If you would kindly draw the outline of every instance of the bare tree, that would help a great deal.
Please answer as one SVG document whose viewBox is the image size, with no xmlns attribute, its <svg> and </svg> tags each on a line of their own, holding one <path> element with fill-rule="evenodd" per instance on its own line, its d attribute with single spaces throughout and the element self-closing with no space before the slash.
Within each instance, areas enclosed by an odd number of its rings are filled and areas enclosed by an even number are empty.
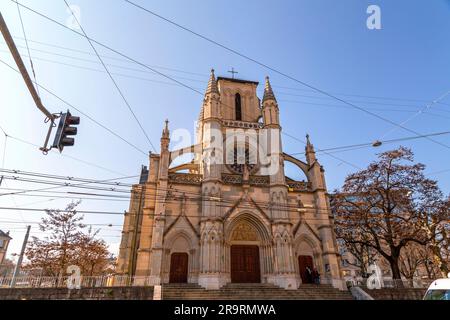
<svg viewBox="0 0 450 320">
<path fill-rule="evenodd" d="M 448 220 L 448 211 L 443 208 L 442 196 L 436 182 L 425 177 L 423 172 L 425 167 L 422 163 L 413 164 L 413 154 L 410 149 L 400 147 L 399 149 L 380 153 L 378 161 L 372 163 L 365 169 L 348 176 L 341 190 L 337 191 L 332 200 L 332 204 L 336 219 L 336 231 L 338 238 L 344 239 L 345 243 L 367 246 L 376 250 L 389 263 L 392 273 L 393 279 L 401 279 L 401 273 L 399 263 L 402 248 L 412 243 L 423 245 L 430 244 L 431 236 L 424 226 L 424 220 L 434 221 L 433 226 L 439 221 Z M 428 211 L 423 210 L 428 207 Z"/>
<path fill-rule="evenodd" d="M 415 243 L 411 243 L 402 248 L 400 256 L 400 271 L 403 276 L 407 279 L 412 280 L 414 277 L 419 267 L 425 265 L 426 261 L 423 257 L 426 250 L 424 246 Z"/>
<path fill-rule="evenodd" d="M 28 246 L 26 253 L 29 262 L 26 267 L 31 270 L 38 271 L 40 275 L 61 276 L 66 273 L 66 268 L 70 265 L 76 265 L 81 268 L 82 274 L 89 275 L 94 275 L 102 273 L 111 263 L 112 255 L 109 253 L 107 244 L 102 240 L 96 238 L 98 231 L 93 233 L 91 228 L 86 234 L 83 230 L 87 227 L 82 222 L 84 217 L 78 215 L 76 208 L 79 202 L 75 202 L 68 205 L 65 210 L 47 210 L 45 215 L 39 225 L 40 230 L 49 235 L 41 239 L 34 237 Z"/>
</svg>

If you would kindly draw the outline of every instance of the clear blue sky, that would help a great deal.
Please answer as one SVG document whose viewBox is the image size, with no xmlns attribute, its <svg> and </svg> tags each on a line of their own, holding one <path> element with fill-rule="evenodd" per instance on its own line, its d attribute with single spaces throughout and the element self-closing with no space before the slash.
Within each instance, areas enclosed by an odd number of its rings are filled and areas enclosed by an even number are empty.
<svg viewBox="0 0 450 320">
<path fill-rule="evenodd" d="M 402 122 L 450 89 L 450 0 L 418 1 L 345 0 L 275 1 L 194 1 L 158 1 L 135 1 L 162 15 L 306 82 L 337 95 L 397 123 Z M 302 139 L 308 132 L 316 148 L 326 148 L 411 136 L 410 132 L 400 129 L 390 132 L 393 126 L 381 120 L 310 91 L 306 88 L 181 30 L 139 10 L 121 0 L 69 1 L 81 8 L 81 22 L 88 35 L 140 61 L 152 66 L 201 91 L 205 89 L 210 68 L 214 67 L 218 75 L 227 76 L 231 66 L 239 72 L 238 77 L 263 82 L 266 75 L 270 76 L 279 103 L 283 131 Z M 85 39 L 26 10 L 21 9 L 27 36 L 30 40 L 73 49 L 67 50 L 33 42 L 29 42 L 38 82 L 146 151 L 150 146 L 106 74 L 86 69 L 103 70 Z M 43 155 L 35 148 L 12 139 L 7 139 L 5 168 L 100 179 L 139 174 L 141 164 L 148 164 L 148 158 L 96 125 L 83 116 L 74 147 L 65 149 L 63 154 L 79 158 L 112 170 L 106 171 L 57 154 Z M 163 123 L 168 117 L 171 129 L 186 128 L 192 132 L 202 100 L 201 96 L 124 60 L 113 53 L 98 47 L 100 54 L 113 58 L 105 58 L 117 81 L 157 148 Z M 9 135 L 42 145 L 47 128 L 19 75 L 0 64 L 0 125 Z M 450 150 L 425 139 L 402 142 L 415 152 L 416 160 L 426 164 L 428 174 L 450 169 Z M 418 116 L 404 126 L 421 133 L 446 131 L 450 130 L 450 97 Z M 23 221 L 38 221 L 41 214 L 0 210 L 0 230 L 11 230 L 13 240 L 10 253 L 19 251 L 25 228 Z M 347 174 L 356 169 L 328 155 L 320 154 L 319 159 L 325 168 L 329 190 L 341 186 Z M 0 196 L 0 206 L 64 207 L 68 200 L 19 196 Z M 70 17 L 63 0 L 20 1 L 64 24 Z M 376 157 L 376 153 L 399 145 L 392 144 L 376 148 L 367 148 L 332 154 L 363 168 Z M 16 5 L 8 0 L 1 0 L 0 9 L 14 36 L 21 38 L 22 34 Z M 85 210 L 125 211 L 128 205 L 126 201 L 110 202 L 85 200 L 79 207 Z M 375 3 L 381 7 L 382 30 L 367 30 L 367 6 Z M 120 238 L 120 227 L 102 227 L 101 235 L 116 251 Z M 41 92 L 44 105 L 54 113 L 69 108 L 45 92 Z M 86 216 L 86 222 L 122 224 L 122 216 Z M 450 192 L 450 170 L 432 176 L 446 193 Z M 292 153 L 305 151 L 303 143 L 284 137 L 284 151 Z M 0 44 L 0 59 L 15 65 L 2 38 Z M 42 185 L 6 181 L 7 188 L 38 188 Z M 450 135 L 433 138 L 450 146 Z M 22 54 L 26 55 L 23 40 L 16 39 Z M 0 147 L 3 154 L 5 139 L 0 135 Z M 34 224 L 32 234 L 41 235 Z M 137 178 L 124 181 L 136 182 Z"/>
</svg>

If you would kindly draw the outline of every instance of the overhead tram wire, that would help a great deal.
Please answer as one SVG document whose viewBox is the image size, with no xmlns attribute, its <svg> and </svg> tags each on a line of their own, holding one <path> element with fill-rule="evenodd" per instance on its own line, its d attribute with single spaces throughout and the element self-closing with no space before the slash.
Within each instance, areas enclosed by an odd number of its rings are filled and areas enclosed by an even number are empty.
<svg viewBox="0 0 450 320">
<path fill-rule="evenodd" d="M 429 102 L 429 100 L 423 99 L 402 98 L 398 97 L 392 97 L 378 96 L 349 93 L 333 92 L 333 93 L 338 95 L 355 97 L 364 98 L 386 100 L 402 101 L 417 102 Z M 76 52 L 87 55 L 95 56 L 96 55 L 90 52 L 64 46 L 52 44 L 47 42 L 38 41 L 28 38 L 28 42 L 39 44 L 45 46 L 51 47 L 68 51 L 72 52 Z M 178 69 L 164 66 L 152 66 L 152 67 L 166 70 L 171 71 L 203 77 L 207 77 L 209 75 L 205 73 L 200 73 L 191 71 Z M 288 87 L 275 84 L 272 84 L 272 87 L 291 90 L 296 91 L 308 92 L 313 93 L 317 91 L 301 88 Z M 125 59 L 109 56 L 101 55 L 103 58 L 108 59 L 125 62 L 131 62 L 127 59 Z M 33 51 L 37 51 L 44 52 L 51 54 L 56 54 L 45 51 L 39 49 L 31 48 Z M 24 38 L 16 36 L 13 36 L 13 39 L 24 40 Z M 450 106 L 450 104 L 439 101 L 438 104 Z M 192 80 L 204 82 L 204 81 L 195 79 L 183 78 L 187 80 Z M 319 97 L 324 99 L 327 97 Z M 365 100 L 363 103 L 367 103 Z"/>
<path fill-rule="evenodd" d="M 166 203 L 179 203 L 182 198 L 189 202 L 194 202 L 196 206 L 200 205 L 201 201 L 209 200 L 210 201 L 215 201 L 210 197 L 206 197 L 199 192 L 191 192 L 184 190 L 166 189 L 162 191 L 170 191 L 170 195 L 162 197 L 155 197 L 155 200 L 160 201 L 166 201 Z M 278 205 L 274 205 L 270 202 L 266 201 L 252 201 L 257 205 L 269 207 L 287 208 L 294 209 L 302 209 L 297 204 L 293 205 L 294 204 Z M 231 205 L 224 207 L 229 207 L 235 205 L 236 201 L 240 201 L 239 198 L 220 198 L 218 201 L 220 207 L 224 203 L 228 203 Z M 186 193 L 187 194 L 195 195 L 197 197 L 186 197 Z M 150 186 L 146 186 L 146 188 L 156 190 L 156 188 L 147 188 Z M 328 208 L 324 208 L 324 210 L 328 210 Z"/>
<path fill-rule="evenodd" d="M 135 59 L 130 57 L 123 53 L 117 50 L 90 37 L 87 37 L 91 41 L 96 44 L 111 51 L 124 58 L 139 65 L 152 71 L 157 74 L 178 84 L 184 87 L 203 95 L 201 91 L 195 89 L 186 84 L 171 77 Z M 40 16 L 45 19 L 50 21 L 66 29 L 83 37 L 86 37 L 84 34 L 77 31 L 51 18 L 46 15 L 39 12 L 23 4 L 19 3 L 15 0 L 9 0 L 14 3 L 18 3 L 22 7 Z"/>
<path fill-rule="evenodd" d="M 402 104 L 384 103 L 373 101 L 355 101 L 353 102 L 371 104 L 385 106 L 390 106 L 409 107 L 411 110 L 401 109 L 367 107 L 364 109 L 385 112 L 396 112 L 413 113 L 421 111 L 419 110 L 410 108 L 417 108 L 417 105 Z M 56 64 L 87 71 L 102 73 L 106 73 L 106 71 L 80 65 L 58 61 L 51 59 L 42 58 L 35 55 L 33 59 L 45 62 Z M 351 107 L 342 105 L 336 105 L 323 103 L 319 103 L 307 101 L 297 101 L 281 99 L 276 99 L 280 102 L 290 103 L 303 106 L 306 105 L 310 105 L 322 107 L 326 107 L 352 109 Z M 177 86 L 181 86 L 175 83 L 161 81 L 149 78 L 145 78 L 128 74 L 115 72 L 111 72 L 112 75 L 132 79 L 166 85 Z M 90 63 L 101 63 L 96 61 L 78 58 L 72 56 L 53 53 L 36 49 L 31 49 L 34 50 L 44 52 L 48 54 L 59 56 Z M 331 98 L 320 96 L 302 95 L 285 93 L 283 92 L 278 92 L 277 96 L 291 95 L 311 99 L 329 99 Z M 107 66 L 131 71 L 147 73 L 148 74 L 154 74 L 153 72 L 110 64 L 106 64 Z M 205 83 L 204 80 L 193 79 L 184 77 L 174 76 L 172 77 L 201 83 Z M 448 118 L 442 115 L 429 112 L 422 110 L 421 113 L 436 117 Z M 437 112 L 446 112 L 450 113 L 450 110 L 436 109 Z M 22 54 L 22 56 L 29 57 L 25 54 Z M 0 50 L 1 51 L 10 52 L 6 50 Z M 273 84 L 272 87 L 276 87 Z M 195 89 L 199 90 L 201 89 L 197 88 Z"/>
<path fill-rule="evenodd" d="M 124 199 L 115 199 L 110 197 L 108 198 L 83 197 L 69 196 L 58 196 L 54 194 L 49 195 L 23 194 L 17 194 L 14 196 L 34 197 L 41 198 L 45 198 L 66 199 L 72 199 L 100 201 L 106 201 L 125 202 L 129 202 L 130 197 L 124 197 Z M 20 191 L 25 191 L 25 189 L 18 189 L 2 188 L 3 190 Z"/>
<path fill-rule="evenodd" d="M 435 133 L 425 134 L 422 136 L 413 136 L 393 139 L 380 141 L 380 142 L 384 144 L 391 143 L 395 143 L 397 142 L 413 140 L 422 138 L 426 136 L 435 136 L 446 135 L 450 134 L 450 131 L 445 131 L 443 132 L 439 132 Z M 373 142 L 368 142 L 366 143 L 356 144 L 343 146 L 335 147 L 324 149 L 321 150 L 324 151 L 330 151 L 343 150 L 362 147 L 371 147 L 373 146 Z M 295 153 L 289 153 L 292 155 L 297 155 L 306 154 L 303 152 L 299 152 Z M 317 151 L 320 152 L 322 151 Z"/>
<path fill-rule="evenodd" d="M 38 49 L 32 48 L 33 51 L 41 52 L 43 53 L 57 56 L 85 62 L 90 63 L 97 63 L 101 64 L 101 62 L 96 61 L 77 57 L 69 55 L 56 53 Z M 378 105 L 395 106 L 412 107 L 417 108 L 417 105 L 402 104 L 394 103 L 384 103 L 373 101 L 355 101 L 349 100 L 350 102 L 374 104 Z M 66 63 L 62 63 L 58 61 L 40 58 L 36 58 L 43 61 L 61 64 L 77 68 L 99 72 L 100 70 L 77 65 Z M 282 96 L 284 95 L 295 96 L 314 99 L 330 99 L 332 98 L 321 96 L 315 96 L 300 94 L 295 94 L 284 92 L 279 92 L 276 94 Z M 154 72 L 111 64 L 105 64 L 109 67 L 119 68 L 132 71 L 148 73 L 149 74 L 155 74 Z M 393 99 L 403 101 L 403 100 L 410 101 L 420 101 L 422 102 L 427 100 L 402 99 L 398 98 L 377 97 L 371 96 L 354 95 L 350 96 L 364 97 L 374 99 Z M 192 81 L 203 83 L 205 83 L 204 80 L 188 78 L 185 77 L 173 76 L 175 78 Z M 432 103 L 437 104 L 449 105 L 436 100 Z M 115 75 L 124 76 L 129 76 L 124 74 L 110 73 Z M 295 103 L 298 101 L 292 101 L 286 100 L 284 101 L 289 102 Z M 141 78 L 139 79 L 151 81 L 153 79 L 147 79 Z M 124 61 L 131 62 L 130 61 L 123 59 L 120 61 Z M 27 47 L 18 46 L 16 47 L 23 48 Z M 30 57 L 24 54 L 23 53 L 22 56 Z M 280 86 L 272 85 L 272 87 L 278 87 Z M 304 103 L 306 102 L 301 101 L 297 103 Z M 314 93 L 314 91 L 308 91 L 309 92 Z M 70 49 L 71 51 L 76 50 L 74 49 Z M 344 95 L 350 95 L 348 94 L 341 94 Z M 132 78 L 138 78 L 137 76 Z M 6 52 L 10 51 L 4 50 Z"/>
<path fill-rule="evenodd" d="M 76 157 L 71 156 L 67 154 L 60 154 L 55 150 L 51 150 L 54 152 L 50 154 L 57 154 L 64 157 L 69 158 L 71 159 L 90 166 L 112 173 L 124 176 L 126 176 L 126 174 L 112 170 L 102 166 L 83 160 Z M 7 137 L 16 141 L 30 146 L 37 147 L 39 148 L 40 146 L 31 142 L 25 140 L 8 134 Z M 6 134 L 1 126 L 0 127 L 4 134 Z"/>
<path fill-rule="evenodd" d="M 20 7 L 18 3 L 17 4 L 17 8 L 20 21 L 22 29 L 23 35 L 25 42 L 31 67 L 32 72 L 34 79 L 35 82 L 37 82 L 36 72 L 35 71 L 34 66 L 31 55 L 26 34 L 24 24 L 21 13 Z M 35 86 L 38 96 L 40 96 L 39 89 L 37 85 L 35 85 Z"/>
<path fill-rule="evenodd" d="M 413 109 L 413 110 L 385 108 L 366 107 L 365 109 L 386 112 L 395 112 L 412 113 L 419 112 L 430 116 L 450 119 L 449 117 L 439 114 L 429 112 L 425 110 L 419 110 Z M 107 73 L 103 70 L 97 69 L 54 60 L 42 58 L 34 56 L 34 59 L 46 62 L 70 67 L 83 70 L 94 72 Z M 290 103 L 303 106 L 308 105 L 323 107 L 353 109 L 351 107 L 342 105 L 337 105 L 318 103 L 307 101 L 296 101 L 280 99 L 276 99 L 280 102 Z M 179 86 L 177 83 L 167 82 L 135 76 L 128 74 L 113 72 L 111 72 L 112 75 L 160 84 L 164 85 Z M 377 105 L 396 106 L 415 108 L 418 107 L 415 105 L 410 105 L 386 103 L 382 103 L 374 101 L 357 101 L 357 102 L 373 104 Z M 154 74 L 153 72 L 107 64 L 107 66 L 121 68 L 128 70 L 139 72 L 144 72 L 150 74 Z M 320 96 L 316 96 L 294 95 L 307 98 L 322 99 L 329 99 L 331 98 Z M 204 83 L 206 81 L 193 79 L 182 77 L 175 77 L 177 78 Z M 436 109 L 436 112 L 445 112 L 450 113 L 450 110 Z M 286 95 L 286 93 L 278 92 L 276 96 L 281 96 Z M 66 55 L 61 56 L 73 59 L 79 59 Z M 95 62 L 90 60 L 82 59 L 82 61 L 91 62 Z M 0 51 L 9 52 L 6 50 L 0 50 Z M 27 55 L 23 54 L 21 55 L 27 57 Z M 196 88 L 197 90 L 201 89 Z M 436 102 L 441 104 L 440 102 Z"/>
<path fill-rule="evenodd" d="M 114 49 L 92 38 L 88 37 L 92 42 L 97 44 L 125 58 L 154 72 L 161 76 L 181 85 L 182 86 L 203 96 L 203 92 L 194 88 L 163 73 L 150 67 L 149 66 Z M 83 37 L 87 37 L 85 35 L 41 13 L 24 5 L 19 3 L 20 7 L 21 6 L 34 13 L 66 29 Z M 302 140 L 286 133 L 284 132 L 281 133 L 292 138 L 297 141 L 301 142 L 305 145 L 307 143 Z M 343 163 L 349 164 L 351 163 L 338 157 L 326 153 L 326 152 L 324 153 L 338 160 Z M 359 167 L 353 164 L 351 166 L 359 169 Z M 16 0 L 11 0 L 13 3 L 18 3 Z"/>
<path fill-rule="evenodd" d="M 386 112 L 394 112 L 413 113 L 418 112 L 430 116 L 450 119 L 449 117 L 439 114 L 429 112 L 425 110 L 416 110 L 394 109 L 388 108 L 388 109 L 369 107 L 365 109 Z M 106 73 L 105 71 L 93 68 L 52 60 L 41 58 L 34 56 L 34 60 L 40 60 L 45 62 L 57 64 L 88 71 Z M 277 99 L 280 102 L 291 103 L 302 106 L 306 105 L 310 105 L 322 107 L 343 108 L 348 109 L 352 109 L 351 107 L 340 105 L 333 105 L 320 103 L 316 103 L 308 101 L 297 101 Z M 148 78 L 144 78 L 127 74 L 112 72 L 110 73 L 116 76 L 151 82 L 165 85 L 180 86 L 176 83 L 160 81 Z M 363 103 L 367 103 L 379 105 L 385 105 L 411 107 L 418 107 L 414 105 L 407 105 L 389 104 L 370 101 L 357 101 Z M 297 95 L 295 96 L 302 96 L 308 98 L 330 99 L 326 97 Z M 200 80 L 177 77 L 177 78 L 201 82 L 205 81 Z M 450 110 L 437 109 L 436 112 L 446 112 L 450 113 Z M 131 70 L 145 72 L 150 74 L 154 73 L 130 68 L 125 68 Z M 279 95 L 284 95 L 284 93 L 277 93 L 277 97 Z M 120 66 L 115 66 L 113 67 L 124 68 Z M 23 54 L 22 54 L 22 56 L 28 56 Z"/>
<path fill-rule="evenodd" d="M 436 104 L 440 101 L 444 99 L 450 94 L 450 89 L 443 94 L 420 110 L 419 110 L 414 114 L 410 117 L 401 123 L 401 125 L 404 125 L 422 113 L 423 113 L 427 110 L 429 110 L 432 106 Z M 392 128 L 392 129 L 385 133 L 381 138 L 384 138 L 395 130 L 397 128 Z"/>
<path fill-rule="evenodd" d="M 94 179 L 82 178 L 70 176 L 66 176 L 34 172 L 18 170 L 4 169 L 0 169 L 0 173 L 1 172 L 12 174 L 17 174 L 21 175 L 52 179 L 61 180 L 66 180 L 78 182 L 90 182 L 98 184 L 114 186 L 126 187 L 130 187 L 134 184 L 125 183 L 121 182 L 98 182 L 97 183 L 98 179 Z"/>
<path fill-rule="evenodd" d="M 348 105 L 354 108 L 402 129 L 419 136 L 424 134 L 415 131 L 393 121 L 361 107 L 344 99 L 340 98 L 335 95 L 321 89 L 296 78 L 274 68 L 268 65 L 250 57 L 218 42 L 201 34 L 179 24 L 133 2 L 129 0 L 123 0 L 126 2 L 156 17 L 169 23 L 194 35 L 213 44 L 241 57 L 265 68 L 284 77 L 300 84 L 310 89 Z M 447 145 L 433 139 L 426 137 L 429 140 L 450 150 L 450 146 Z"/>
<path fill-rule="evenodd" d="M 125 176 L 125 174 L 104 167 L 84 160 L 71 156 L 67 154 L 60 154 L 61 156 L 66 157 L 84 164 L 100 169 L 107 171 L 111 173 L 117 174 Z M 24 140 L 10 135 L 9 138 L 30 146 L 37 147 L 39 148 L 40 146 L 36 144 Z M 59 153 L 55 150 L 51 150 L 54 155 L 58 154 Z"/>
<path fill-rule="evenodd" d="M 77 52 L 82 54 L 94 56 L 95 55 L 90 52 L 58 45 L 52 44 L 45 42 L 44 42 L 33 40 L 28 39 L 28 41 L 34 43 L 46 46 L 60 49 L 72 52 Z M 153 65 L 152 67 L 159 69 L 164 69 L 164 70 L 199 76 L 204 77 L 209 75 L 207 74 L 199 73 L 180 69 L 162 66 Z M 101 55 L 102 58 L 130 63 L 131 62 L 127 59 L 120 58 L 109 56 Z M 12 38 L 23 40 L 23 38 L 19 37 L 14 37 Z M 34 49 L 32 50 L 36 50 L 38 49 Z"/>
<path fill-rule="evenodd" d="M 123 216 L 125 212 L 111 211 L 106 211 L 84 210 L 74 210 L 58 209 L 36 208 L 28 208 L 6 207 L 1 206 L 0 210 L 4 210 L 17 211 L 22 210 L 32 212 L 46 212 L 50 211 L 69 212 L 76 212 L 82 214 L 105 215 L 112 215 Z M 330 212 L 330 208 L 323 208 L 319 207 L 307 208 L 296 207 L 290 206 L 292 207 L 282 207 L 288 210 L 292 213 L 299 210 L 308 211 L 311 213 L 318 211 L 324 212 L 321 214 L 325 214 Z M 185 214 L 186 217 L 199 218 L 204 217 L 200 214 Z M 288 219 L 292 221 L 300 221 L 304 219 L 303 217 L 299 216 L 297 217 L 289 217 Z M 322 220 L 329 221 L 329 217 L 318 217 L 320 216 L 314 218 L 318 221 Z M 238 208 L 246 209 L 251 208 L 251 206 L 238 204 Z M 236 207 L 231 204 L 227 205 L 220 204 L 219 207 L 230 208 Z M 160 216 L 160 214 L 150 213 L 146 216 L 155 217 Z M 132 216 L 140 214 L 129 212 L 127 214 Z M 439 208 L 436 206 L 429 206 L 429 208 Z M 191 204 L 187 203 L 184 205 L 188 206 Z M 193 205 L 198 206 L 198 203 Z"/>
<path fill-rule="evenodd" d="M 78 108 L 76 107 L 48 89 L 38 83 L 34 82 L 36 84 L 43 90 L 50 94 L 51 95 L 71 108 L 72 108 L 77 111 L 96 124 L 107 131 L 121 140 L 141 153 L 146 156 L 148 156 L 148 153 L 144 151 L 118 134 L 89 115 L 82 111 Z M 0 59 L 0 62 L 17 73 L 20 73 L 20 71 L 4 61 Z"/>
<path fill-rule="evenodd" d="M 344 93 L 334 93 L 336 94 L 346 96 L 383 100 L 405 101 L 412 102 L 428 102 L 428 100 L 422 99 L 418 99 L 391 97 L 378 96 Z M 81 58 L 74 56 L 33 48 L 31 48 L 32 51 L 41 52 L 47 54 L 63 57 L 90 63 L 101 63 L 96 61 Z M 72 48 L 50 44 L 45 42 L 35 41 L 28 39 L 28 41 L 47 46 L 70 51 L 71 52 L 78 52 L 83 54 L 96 56 L 93 53 Z M 106 72 L 100 70 L 58 61 L 34 57 L 34 59 L 42 60 L 42 61 L 64 65 L 76 68 L 98 72 Z M 349 100 L 350 102 L 376 104 L 376 105 L 397 106 L 412 107 L 417 108 L 417 105 L 408 105 L 395 103 L 382 103 L 374 101 L 355 101 Z M 153 67 L 167 70 L 177 72 L 199 76 L 206 77 L 208 74 L 195 73 L 191 71 L 183 70 L 160 66 L 153 66 Z M 328 97 L 316 96 L 312 96 L 300 94 L 295 94 L 284 92 L 277 92 L 277 95 L 284 96 L 282 95 L 296 96 L 315 99 L 332 99 Z M 177 85 L 173 83 L 164 82 L 117 73 L 111 73 L 114 75 L 165 84 L 170 85 Z M 156 74 L 153 72 L 147 71 L 139 69 L 131 68 L 118 65 L 106 64 L 106 66 L 120 68 L 127 70 L 152 74 Z M 272 84 L 272 87 L 312 93 L 318 93 L 312 90 L 288 87 Z M 106 59 L 111 59 L 130 63 L 128 59 L 117 58 L 110 56 L 100 55 Z M 177 76 L 172 76 L 176 78 L 203 83 L 206 82 L 203 80 L 195 79 Z M 445 106 L 450 106 L 450 104 L 440 101 L 436 101 L 437 104 Z M 298 101 L 278 100 L 281 101 L 296 103 L 307 103 L 302 101 Z M 450 112 L 449 110 L 444 110 L 440 109 L 439 111 L 446 112 Z M 21 37 L 15 37 L 13 38 L 23 40 Z M 27 48 L 22 46 L 18 45 L 18 48 Z M 383 112 L 385 109 L 376 109 Z M 29 56 L 22 54 L 22 56 L 30 57 Z M 3 52 L 10 52 L 6 50 Z"/>
<path fill-rule="evenodd" d="M 203 96 L 202 92 L 171 77 L 150 67 L 149 66 L 130 57 L 110 47 L 75 30 L 70 28 L 59 22 L 22 4 L 18 4 L 23 7 L 38 15 L 71 31 L 79 35 L 87 38 L 91 41 L 119 55 L 158 74 L 187 88 Z M 334 158 L 355 168 L 360 169 L 359 167 L 347 161 L 335 156 L 331 155 L 324 151 L 324 153 Z M 295 140 L 306 144 L 304 141 L 292 135 L 283 132 L 283 134 Z M 13 2 L 18 3 L 16 0 L 10 0 Z M 318 90 L 317 88 L 311 87 L 311 89 Z M 329 95 L 333 98 L 335 96 Z M 417 134 L 416 131 L 412 133 Z M 348 104 L 353 106 L 353 105 L 346 102 Z M 319 92 L 321 92 L 319 88 Z"/>
<path fill-rule="evenodd" d="M 6 157 L 6 153 L 8 138 L 10 138 L 10 135 L 7 134 L 3 128 L 3 127 L 0 126 L 0 128 L 3 133 L 5 137 L 4 144 L 2 159 L 1 169 L 4 169 Z M 2 183 L 3 184 L 6 186 L 7 186 L 6 181 L 4 181 L 4 177 L 2 175 L 0 178 L 0 188 Z M 13 201 L 14 205 L 18 206 L 17 205 L 17 204 L 14 196 L 10 196 Z M 24 220 L 23 216 L 22 211 L 18 211 L 20 212 L 21 219 Z"/>
<path fill-rule="evenodd" d="M 50 181 L 35 179 L 21 178 L 23 177 L 15 176 L 3 175 L 3 179 L 8 180 L 22 182 L 41 184 L 51 185 L 65 187 L 71 187 L 83 189 L 95 190 L 104 191 L 108 191 L 120 193 L 130 193 L 130 191 L 128 190 L 122 189 L 118 189 L 114 187 L 109 188 L 109 187 L 86 186 L 80 185 L 72 185 L 71 183 Z M 94 184 L 94 182 L 85 182 L 87 183 Z"/>
<path fill-rule="evenodd" d="M 15 194 L 24 194 L 22 193 L 41 191 L 52 190 L 65 187 L 76 187 L 88 185 L 93 183 L 95 182 L 84 182 L 84 183 L 65 185 L 62 186 L 60 185 L 53 187 L 44 188 L 38 189 L 32 189 L 24 191 L 10 193 L 6 193 L 0 194 L 0 196 Z M 136 176 L 128 176 L 115 178 L 109 179 L 99 180 L 99 182 L 103 182 L 119 180 L 137 177 L 139 177 L 139 175 L 134 175 Z"/>
<path fill-rule="evenodd" d="M 61 154 L 59 155 L 79 162 L 93 167 L 107 171 L 111 173 L 117 174 L 125 176 L 125 174 L 114 170 L 109 169 L 99 165 L 92 163 L 67 154 Z M 22 143 L 37 147 L 39 147 L 39 145 L 31 143 L 28 142 L 22 139 L 13 136 L 10 138 L 19 141 L 17 142 L 22 142 Z M 51 154 L 57 155 L 57 151 L 55 150 L 51 150 L 55 152 Z"/>
<path fill-rule="evenodd" d="M 101 63 L 107 73 L 124 102 L 133 116 L 135 120 L 144 134 L 153 150 L 156 154 L 157 151 L 151 140 L 142 125 L 132 108 L 130 104 L 114 78 L 107 67 L 102 58 L 86 33 L 78 18 L 74 13 L 69 5 L 66 0 L 63 0 L 75 20 L 83 33 L 85 37 Z"/>
<path fill-rule="evenodd" d="M 121 56 L 156 73 L 189 89 L 203 96 L 202 92 L 171 77 L 150 67 L 149 66 L 130 57 L 94 39 L 87 37 L 93 42 Z M 52 22 L 81 36 L 85 37 L 87 36 L 83 34 L 41 13 L 22 4 L 19 5 Z M 355 168 L 359 168 L 357 165 L 351 164 L 347 161 L 332 155 L 328 155 L 342 162 L 350 165 Z M 291 135 L 289 135 L 283 132 L 286 135 L 304 144 L 306 144 L 304 141 Z M 18 3 L 16 0 L 10 0 L 13 2 Z"/>
</svg>

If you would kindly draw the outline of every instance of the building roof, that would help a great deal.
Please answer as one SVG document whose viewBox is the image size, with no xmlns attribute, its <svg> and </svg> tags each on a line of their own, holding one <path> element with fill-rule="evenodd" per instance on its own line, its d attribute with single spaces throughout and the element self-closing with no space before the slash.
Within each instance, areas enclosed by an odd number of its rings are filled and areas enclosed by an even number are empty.
<svg viewBox="0 0 450 320">
<path fill-rule="evenodd" d="M 217 82 L 221 81 L 221 80 L 234 82 L 241 83 L 246 83 L 258 85 L 259 83 L 259 82 L 247 80 L 239 79 L 235 78 L 221 77 L 217 77 Z"/>
<path fill-rule="evenodd" d="M 8 235 L 10 234 L 3 232 L 1 229 L 0 232 L 0 237 L 5 237 L 9 239 L 13 239 Z"/>
</svg>

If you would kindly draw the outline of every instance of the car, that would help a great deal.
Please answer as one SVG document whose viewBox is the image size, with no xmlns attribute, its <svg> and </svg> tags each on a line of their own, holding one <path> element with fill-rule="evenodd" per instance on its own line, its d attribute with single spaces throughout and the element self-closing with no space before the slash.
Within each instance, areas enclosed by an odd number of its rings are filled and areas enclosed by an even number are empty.
<svg viewBox="0 0 450 320">
<path fill-rule="evenodd" d="M 449 278 L 438 279 L 432 282 L 428 289 L 427 290 L 423 298 L 423 300 L 446 300 L 450 301 L 450 272 L 449 274 Z"/>
</svg>

